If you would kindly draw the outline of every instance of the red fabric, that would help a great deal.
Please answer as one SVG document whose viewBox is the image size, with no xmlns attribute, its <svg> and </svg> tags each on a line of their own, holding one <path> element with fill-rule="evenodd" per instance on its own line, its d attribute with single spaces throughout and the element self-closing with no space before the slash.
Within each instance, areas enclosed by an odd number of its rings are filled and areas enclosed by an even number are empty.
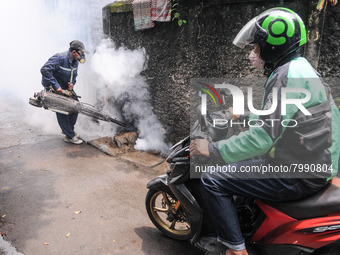
<svg viewBox="0 0 340 255">
<path fill-rule="evenodd" d="M 167 0 L 151 0 L 151 19 L 154 21 L 161 21 L 159 22 L 170 21 L 171 19 L 171 1 Z"/>
<path fill-rule="evenodd" d="M 155 26 L 153 21 L 163 22 L 171 21 L 171 0 L 134 0 L 132 4 L 134 17 L 135 30 L 141 30 L 150 28 Z"/>
</svg>

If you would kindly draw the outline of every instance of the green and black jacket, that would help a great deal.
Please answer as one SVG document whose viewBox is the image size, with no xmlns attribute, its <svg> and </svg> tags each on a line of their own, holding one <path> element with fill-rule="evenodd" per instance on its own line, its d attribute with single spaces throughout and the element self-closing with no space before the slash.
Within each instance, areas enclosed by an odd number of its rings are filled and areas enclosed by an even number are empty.
<svg viewBox="0 0 340 255">
<path fill-rule="evenodd" d="M 278 88 L 278 104 L 277 108 L 272 114 L 264 116 L 250 116 L 250 119 L 257 119 L 262 120 L 264 124 L 260 127 L 252 127 L 236 136 L 209 145 L 209 150 L 212 158 L 217 160 L 222 158 L 227 163 L 232 163 L 252 158 L 258 156 L 265 155 L 269 162 L 275 164 L 328 164 L 330 171 L 326 175 L 321 176 L 316 173 L 312 178 L 316 178 L 320 177 L 329 179 L 337 174 L 339 161 L 340 149 L 340 116 L 339 111 L 331 96 L 329 98 L 331 106 L 332 120 L 331 128 L 332 130 L 332 144 L 329 148 L 303 157 L 296 155 L 283 144 L 282 137 L 287 128 L 281 125 L 281 121 L 287 120 L 286 125 L 299 110 L 294 104 L 287 104 L 286 115 L 281 116 L 281 88 L 287 87 L 304 88 L 311 92 L 311 99 L 302 105 L 306 108 L 317 105 L 327 100 L 326 90 L 323 81 L 306 59 L 296 53 L 281 62 L 273 71 L 266 82 L 264 95 L 261 109 L 264 110 L 271 108 L 273 95 L 271 90 L 275 87 Z M 296 98 L 304 98 L 306 94 L 300 93 L 288 93 L 287 98 L 291 99 Z M 265 119 L 276 119 L 280 121 L 269 122 Z"/>
</svg>

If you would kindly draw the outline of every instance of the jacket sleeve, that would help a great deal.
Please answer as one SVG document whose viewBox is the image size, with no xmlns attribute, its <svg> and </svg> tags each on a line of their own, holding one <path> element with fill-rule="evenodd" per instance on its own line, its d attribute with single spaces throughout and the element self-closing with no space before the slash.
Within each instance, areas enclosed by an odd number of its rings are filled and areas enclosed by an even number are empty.
<svg viewBox="0 0 340 255">
<path fill-rule="evenodd" d="M 225 162 L 230 163 L 241 161 L 253 157 L 262 155 L 268 152 L 280 136 L 282 132 L 281 123 L 281 114 L 280 107 L 278 107 L 272 114 L 268 115 L 254 116 L 256 115 L 251 114 L 251 125 L 248 130 L 241 133 L 237 136 L 234 136 L 226 140 L 218 141 L 218 147 L 219 151 Z M 273 95 L 272 89 L 275 87 L 280 88 L 285 86 L 287 82 L 286 77 L 279 77 L 275 75 L 267 82 L 264 100 L 261 109 L 266 110 L 270 109 L 273 103 Z M 279 98 L 281 94 L 279 89 L 278 94 Z M 268 120 L 278 120 L 276 121 L 270 121 Z"/>
<path fill-rule="evenodd" d="M 56 55 L 54 55 L 44 64 L 40 71 L 44 79 L 44 86 L 47 87 L 52 86 L 56 91 L 60 86 L 60 84 L 59 84 L 54 76 L 54 71 L 58 69 L 60 65 L 60 60 L 58 56 Z"/>
<path fill-rule="evenodd" d="M 222 157 L 226 163 L 231 163 L 241 161 L 253 157 L 265 154 L 273 145 L 273 142 L 271 138 L 267 133 L 262 127 L 250 127 L 250 129 L 246 131 L 241 133 L 237 136 L 234 136 L 226 140 L 218 141 L 218 149 Z"/>
</svg>

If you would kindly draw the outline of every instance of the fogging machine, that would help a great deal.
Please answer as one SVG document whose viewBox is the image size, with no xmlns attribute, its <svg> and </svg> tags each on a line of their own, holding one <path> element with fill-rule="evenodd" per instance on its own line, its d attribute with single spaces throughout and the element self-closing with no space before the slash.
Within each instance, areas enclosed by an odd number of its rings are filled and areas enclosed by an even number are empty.
<svg viewBox="0 0 340 255">
<path fill-rule="evenodd" d="M 100 120 L 114 123 L 127 128 L 127 124 L 113 118 L 107 114 L 103 112 L 98 110 L 93 106 L 89 104 L 80 102 L 67 96 L 48 91 L 44 90 L 34 94 L 34 97 L 29 98 L 29 104 L 38 107 L 42 107 L 48 110 L 61 113 L 67 115 L 71 113 L 78 113 Z"/>
</svg>

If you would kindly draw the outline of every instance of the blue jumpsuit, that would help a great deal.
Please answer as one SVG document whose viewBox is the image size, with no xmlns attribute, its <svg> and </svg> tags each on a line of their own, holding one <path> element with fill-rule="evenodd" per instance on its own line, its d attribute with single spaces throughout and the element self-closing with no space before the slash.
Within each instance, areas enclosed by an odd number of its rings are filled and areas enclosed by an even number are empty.
<svg viewBox="0 0 340 255">
<path fill-rule="evenodd" d="M 42 79 L 42 84 L 48 91 L 51 85 L 55 91 L 60 87 L 64 90 L 68 89 L 68 83 L 76 84 L 77 73 L 79 62 L 77 61 L 72 61 L 70 58 L 70 53 L 71 52 L 67 51 L 62 53 L 58 53 L 54 55 L 45 63 L 41 69 Z M 56 112 L 58 123 L 63 132 L 67 137 L 72 138 L 75 136 L 74 127 L 77 121 L 78 113 L 72 113 L 69 115 L 62 114 Z M 72 75 L 72 81 L 70 80 Z"/>
</svg>

